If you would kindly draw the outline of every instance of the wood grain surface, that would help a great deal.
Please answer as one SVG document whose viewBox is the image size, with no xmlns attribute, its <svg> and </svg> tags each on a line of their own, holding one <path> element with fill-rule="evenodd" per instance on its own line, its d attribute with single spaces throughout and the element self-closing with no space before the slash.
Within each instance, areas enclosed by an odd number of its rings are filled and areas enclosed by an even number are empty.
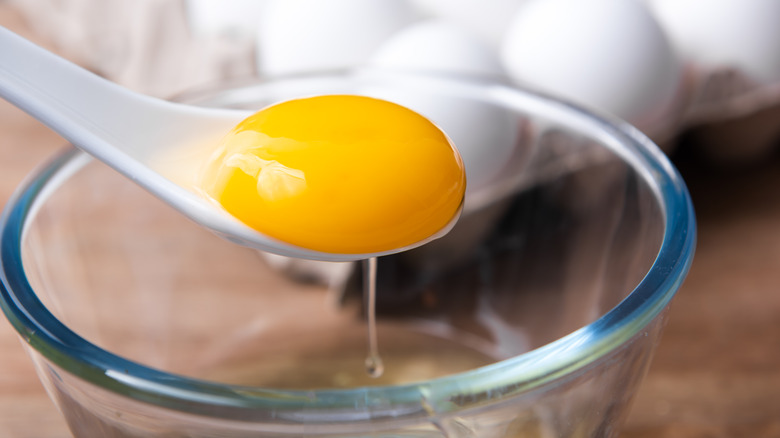
<svg viewBox="0 0 780 438">
<path fill-rule="evenodd" d="M 688 279 L 673 304 L 669 322 L 650 371 L 641 388 L 621 436 L 625 438 L 671 438 L 780 437 L 780 157 L 777 153 L 748 168 L 714 168 L 704 165 L 684 147 L 674 158 L 690 187 L 698 215 L 699 237 L 696 257 Z M 10 324 L 4 318 L 0 323 L 0 438 L 65 438 L 70 436 L 65 424 L 43 390 Z M 63 145 L 64 141 L 36 121 L 4 101 L 0 101 L 0 204 L 4 205 L 14 189 L 31 170 Z M 0 24 L 34 40 L 20 16 L 0 0 Z"/>
</svg>

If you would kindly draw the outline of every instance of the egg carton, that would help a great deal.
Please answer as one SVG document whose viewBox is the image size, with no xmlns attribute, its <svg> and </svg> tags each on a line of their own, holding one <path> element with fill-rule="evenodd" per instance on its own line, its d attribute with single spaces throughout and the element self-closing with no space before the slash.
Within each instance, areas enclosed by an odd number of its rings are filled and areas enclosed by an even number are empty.
<svg viewBox="0 0 780 438">
<path fill-rule="evenodd" d="M 755 159 L 770 151 L 780 139 L 780 119 L 777 114 L 780 103 L 780 3 L 757 0 L 649 0 L 633 2 L 622 0 L 493 0 L 477 2 L 433 0 L 385 1 L 335 0 L 324 2 L 313 0 L 278 1 L 267 0 L 255 27 L 246 29 L 256 41 L 257 72 L 263 77 L 367 65 L 423 73 L 506 78 L 520 86 L 535 88 L 629 121 L 650 136 L 668 153 L 674 150 L 678 133 L 693 129 L 704 151 L 725 162 Z M 190 0 L 191 12 L 203 1 Z"/>
<path fill-rule="evenodd" d="M 757 0 L 372 0 L 141 0 L 9 0 L 25 14 L 33 28 L 73 58 L 113 80 L 150 95 L 169 96 L 190 88 L 247 76 L 271 77 L 367 66 L 432 74 L 488 77 L 547 92 L 628 121 L 650 136 L 667 152 L 673 152 L 679 132 L 693 131 L 702 151 L 726 163 L 755 160 L 774 149 L 780 135 L 780 2 Z"/>
<path fill-rule="evenodd" d="M 705 155 L 725 163 L 752 161 L 773 150 L 780 136 L 780 3 L 760 0 L 509 0 L 383 0 L 368 2 L 357 0 L 277 0 L 220 2 L 218 9 L 210 0 L 187 0 L 187 18 L 196 36 L 241 35 L 254 42 L 256 74 L 266 77 L 368 66 L 421 73 L 488 77 L 547 92 L 626 120 L 646 133 L 667 152 L 673 152 L 680 132 L 691 130 Z"/>
<path fill-rule="evenodd" d="M 691 74 L 689 80 L 687 105 L 678 117 L 670 121 L 662 140 L 656 139 L 668 153 L 676 146 L 676 134 L 683 132 L 687 132 L 702 156 L 714 163 L 722 165 L 740 165 L 751 164 L 772 153 L 780 143 L 780 82 L 768 84 L 758 83 L 742 71 L 734 68 L 721 68 L 701 71 Z"/>
</svg>

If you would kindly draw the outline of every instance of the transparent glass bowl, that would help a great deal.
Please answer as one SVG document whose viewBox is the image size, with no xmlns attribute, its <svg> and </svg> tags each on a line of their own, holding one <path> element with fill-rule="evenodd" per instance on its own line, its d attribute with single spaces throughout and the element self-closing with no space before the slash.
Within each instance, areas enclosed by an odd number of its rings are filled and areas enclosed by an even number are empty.
<svg viewBox="0 0 780 438">
<path fill-rule="evenodd" d="M 42 381 L 76 436 L 131 437 L 397 436 L 496 437 L 614 437 L 659 340 L 667 307 L 688 272 L 695 245 L 695 218 L 685 185 L 662 153 L 635 129 L 559 101 L 495 83 L 364 71 L 355 72 L 283 79 L 190 95 L 183 99 L 198 105 L 257 108 L 279 100 L 314 94 L 365 94 L 399 101 L 434 119 L 464 150 L 470 184 L 463 218 L 449 235 L 419 249 L 379 260 L 378 289 L 379 350 L 386 363 L 386 374 L 375 381 L 364 372 L 367 344 L 360 266 L 286 259 L 239 247 L 217 238 L 181 217 L 141 189 L 74 148 L 68 148 L 32 176 L 8 204 L 1 222 L 2 308 L 29 351 Z"/>
</svg>

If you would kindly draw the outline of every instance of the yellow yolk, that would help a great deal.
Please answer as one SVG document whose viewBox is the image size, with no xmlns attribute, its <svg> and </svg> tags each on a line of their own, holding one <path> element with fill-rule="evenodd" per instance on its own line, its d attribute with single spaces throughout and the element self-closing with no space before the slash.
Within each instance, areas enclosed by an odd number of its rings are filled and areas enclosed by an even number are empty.
<svg viewBox="0 0 780 438">
<path fill-rule="evenodd" d="M 261 110 L 243 121 L 227 135 L 202 175 L 202 189 L 235 217 L 264 234 L 301 247 L 329 253 L 374 253 L 402 248 L 427 239 L 447 226 L 459 211 L 466 187 L 465 172 L 460 156 L 447 137 L 430 121 L 409 109 L 383 100 L 351 95 L 329 95 L 287 101 Z"/>
</svg>

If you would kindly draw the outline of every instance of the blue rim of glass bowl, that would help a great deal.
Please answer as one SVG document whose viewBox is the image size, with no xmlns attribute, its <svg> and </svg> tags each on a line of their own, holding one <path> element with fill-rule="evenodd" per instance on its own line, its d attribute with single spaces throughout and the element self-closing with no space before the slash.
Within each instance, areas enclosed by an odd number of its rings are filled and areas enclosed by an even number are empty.
<svg viewBox="0 0 780 438">
<path fill-rule="evenodd" d="M 543 114 L 565 124 L 576 126 L 611 148 L 637 170 L 654 190 L 661 205 L 665 223 L 663 240 L 651 268 L 632 292 L 614 308 L 595 321 L 553 342 L 524 354 L 464 373 L 407 385 L 336 390 L 290 391 L 220 384 L 167 373 L 130 361 L 99 348 L 72 332 L 46 309 L 30 286 L 22 266 L 21 245 L 26 220 L 34 214 L 36 200 L 51 188 L 52 182 L 67 177 L 84 155 L 73 147 L 56 156 L 27 180 L 15 193 L 0 218 L 0 306 L 25 343 L 58 367 L 88 382 L 125 397 L 190 414 L 247 421 L 273 419 L 275 423 L 337 425 L 341 423 L 392 421 L 396 424 L 469 408 L 468 403 L 462 406 L 457 400 L 482 400 L 487 402 L 529 392 L 558 381 L 607 355 L 631 339 L 658 316 L 679 289 L 691 265 L 696 241 L 695 217 L 689 194 L 681 177 L 665 156 L 648 138 L 628 124 L 592 113 L 558 99 L 494 83 L 473 83 L 471 91 L 512 107 Z"/>
</svg>

